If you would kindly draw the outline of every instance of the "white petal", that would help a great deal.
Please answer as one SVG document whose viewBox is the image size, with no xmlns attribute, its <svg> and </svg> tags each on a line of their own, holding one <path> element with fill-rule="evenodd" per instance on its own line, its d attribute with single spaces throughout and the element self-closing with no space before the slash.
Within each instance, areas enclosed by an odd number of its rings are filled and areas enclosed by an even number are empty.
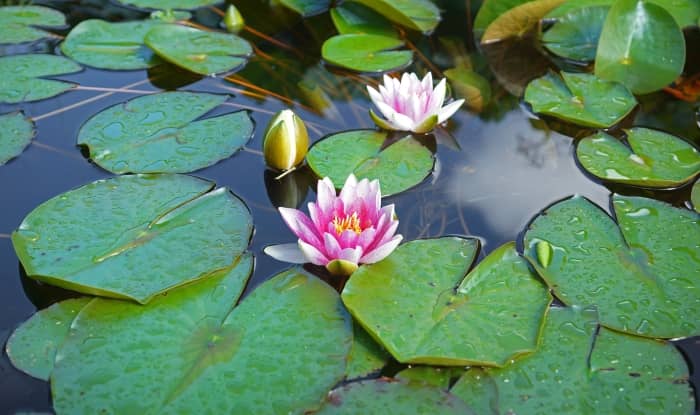
<svg viewBox="0 0 700 415">
<path fill-rule="evenodd" d="M 424 91 L 432 91 L 433 87 L 433 82 L 432 73 L 428 72 L 424 77 L 421 83 Z"/>
<path fill-rule="evenodd" d="M 302 264 L 307 262 L 307 259 L 297 243 L 289 243 L 287 244 L 272 245 L 264 248 L 264 253 L 277 260 L 280 261 L 298 264 Z"/>
<path fill-rule="evenodd" d="M 431 96 L 428 108 L 429 113 L 435 113 L 442 107 L 444 100 L 446 92 L 446 81 L 444 77 L 438 84 L 435 88 Z"/>
<path fill-rule="evenodd" d="M 398 113 L 394 109 L 384 102 L 381 102 L 376 104 L 381 113 L 387 121 L 393 128 L 399 130 L 403 128 L 399 125 L 395 124 L 391 119 Z"/>
<path fill-rule="evenodd" d="M 438 123 L 443 123 L 449 118 L 460 108 L 464 101 L 464 98 L 459 100 L 455 101 L 442 108 L 438 112 Z"/>
<path fill-rule="evenodd" d="M 347 178 L 340 193 L 339 197 L 343 202 L 346 208 L 356 197 L 357 190 L 358 184 L 356 177 L 351 173 Z"/>
<path fill-rule="evenodd" d="M 367 86 L 367 90 L 371 99 L 375 104 L 378 102 L 383 102 L 384 100 L 380 92 L 379 92 L 370 86 Z"/>
<path fill-rule="evenodd" d="M 330 260 L 320 251 L 315 247 L 300 240 L 299 239 L 298 245 L 304 256 L 306 257 L 307 261 L 317 265 L 325 266 Z"/>
<path fill-rule="evenodd" d="M 412 131 L 415 125 L 414 121 L 406 115 L 396 112 L 388 120 L 394 125 L 396 125 L 398 130 L 407 131 Z"/>
</svg>

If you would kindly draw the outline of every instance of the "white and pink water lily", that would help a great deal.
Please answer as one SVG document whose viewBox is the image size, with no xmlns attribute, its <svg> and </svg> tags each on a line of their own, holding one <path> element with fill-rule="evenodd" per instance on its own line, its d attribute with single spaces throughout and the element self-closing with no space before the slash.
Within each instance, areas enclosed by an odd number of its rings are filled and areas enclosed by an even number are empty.
<svg viewBox="0 0 700 415">
<path fill-rule="evenodd" d="M 382 207 L 380 185 L 378 180 L 363 179 L 359 181 L 351 173 L 338 196 L 334 185 L 328 177 L 318 182 L 316 203 L 308 203 L 309 217 L 300 210 L 280 207 L 279 211 L 287 225 L 298 238 L 297 243 L 271 246 L 265 248 L 265 253 L 281 261 L 296 263 L 310 262 L 314 264 L 324 266 L 334 275 L 349 275 L 357 269 L 359 264 L 375 263 L 385 258 L 398 246 L 402 239 L 402 235 L 395 235 L 398 225 L 393 204 Z"/>
<path fill-rule="evenodd" d="M 388 130 L 411 131 L 417 133 L 425 133 L 431 131 L 435 126 L 444 122 L 460 108 L 464 101 L 460 99 L 443 106 L 446 93 L 446 80 L 442 79 L 433 90 L 433 83 L 432 75 L 429 71 L 421 81 L 415 73 L 404 73 L 400 80 L 384 74 L 384 84 L 379 86 L 377 90 L 367 85 L 370 97 L 385 119 L 381 118 L 370 109 L 370 116 L 379 127 Z"/>
</svg>

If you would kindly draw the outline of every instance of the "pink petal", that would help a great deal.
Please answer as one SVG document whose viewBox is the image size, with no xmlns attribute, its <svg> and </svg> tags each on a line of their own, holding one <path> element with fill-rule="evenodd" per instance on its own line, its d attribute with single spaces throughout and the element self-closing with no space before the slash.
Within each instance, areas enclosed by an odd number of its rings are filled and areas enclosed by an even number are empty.
<svg viewBox="0 0 700 415">
<path fill-rule="evenodd" d="M 339 252 L 337 259 L 345 260 L 353 263 L 358 264 L 362 255 L 362 249 L 358 247 L 356 248 L 346 248 Z"/>
<path fill-rule="evenodd" d="M 299 247 L 308 261 L 316 265 L 325 266 L 329 261 L 326 255 L 325 255 L 315 247 L 301 240 L 298 240 Z"/>
<path fill-rule="evenodd" d="M 362 248 L 365 253 L 370 245 L 375 240 L 376 232 L 375 228 L 368 228 L 363 230 L 361 234 L 358 237 L 356 241 L 356 245 Z"/>
<path fill-rule="evenodd" d="M 317 205 L 320 210 L 327 216 L 332 210 L 336 197 L 336 193 L 334 185 L 331 180 L 327 176 L 324 179 L 318 182 L 317 189 Z"/>
<path fill-rule="evenodd" d="M 308 262 L 307 258 L 301 250 L 298 243 L 290 243 L 288 244 L 283 244 L 268 246 L 263 249 L 264 253 L 279 261 L 300 264 Z"/>
<path fill-rule="evenodd" d="M 401 241 L 402 239 L 402 235 L 395 235 L 391 240 L 386 243 L 381 245 L 375 249 L 369 252 L 365 253 L 360 259 L 360 263 L 374 263 L 379 261 L 385 258 L 394 251 Z"/>
<path fill-rule="evenodd" d="M 310 243 L 317 244 L 321 244 L 321 236 L 319 231 L 318 231 L 309 217 L 299 210 L 290 208 L 280 207 L 278 209 L 283 219 L 287 225 L 297 237 Z"/>
<path fill-rule="evenodd" d="M 338 241 L 335 236 L 335 233 L 326 232 L 323 236 L 324 238 L 324 245 L 323 247 L 325 251 L 327 257 L 331 260 L 339 258 L 341 247 Z"/>
<path fill-rule="evenodd" d="M 351 230 L 344 230 L 338 238 L 338 242 L 341 248 L 347 248 L 351 247 L 352 248 L 356 247 L 359 236 L 355 231 Z"/>
</svg>

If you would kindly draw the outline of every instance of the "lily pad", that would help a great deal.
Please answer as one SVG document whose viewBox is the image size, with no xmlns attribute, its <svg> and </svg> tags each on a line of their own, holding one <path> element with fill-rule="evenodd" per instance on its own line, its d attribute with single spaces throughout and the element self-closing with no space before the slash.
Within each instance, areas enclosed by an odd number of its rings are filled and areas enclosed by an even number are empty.
<svg viewBox="0 0 700 415">
<path fill-rule="evenodd" d="M 440 11 L 436 5 L 430 0 L 352 0 L 373 9 L 385 17 L 405 27 L 427 33 L 432 32 L 441 20 Z"/>
<path fill-rule="evenodd" d="M 532 0 L 484 0 L 475 17 L 474 24 L 475 39 L 480 40 L 484 32 L 489 25 L 500 16 L 513 8 L 528 2 Z"/>
<path fill-rule="evenodd" d="M 85 65 L 98 68 L 120 70 L 132 70 L 148 68 L 162 62 L 144 43 L 144 36 L 154 27 L 165 23 L 155 20 L 150 20 L 114 23 L 96 19 L 84 20 L 73 28 L 61 45 L 62 52 L 71 58 Z"/>
<path fill-rule="evenodd" d="M 29 54 L 25 55 L 15 55 L 0 57 L 0 72 L 2 76 L 0 80 L 0 103 L 15 103 L 39 100 L 49 98 L 62 93 L 75 87 L 75 84 L 62 81 L 43 79 L 43 77 L 67 74 L 82 71 L 81 67 L 72 61 L 60 56 L 41 54 Z"/>
<path fill-rule="evenodd" d="M 405 50 L 392 50 L 403 46 L 403 41 L 397 38 L 370 34 L 345 34 L 331 37 L 324 42 L 322 48 L 322 55 L 323 59 L 334 65 L 362 72 L 384 72 L 404 68 L 412 62 L 412 52 Z"/>
<path fill-rule="evenodd" d="M 204 75 L 211 75 L 231 71 L 243 65 L 253 52 L 249 43 L 242 38 L 232 34 L 199 30 L 194 28 L 177 25 L 157 25 L 148 32 L 145 38 L 145 43 L 163 59 L 192 72 Z"/>
<path fill-rule="evenodd" d="M 417 366 L 413 366 L 403 370 L 396 374 L 395 378 L 399 379 L 431 386 L 446 390 L 448 389 L 452 380 L 458 378 L 464 373 L 465 369 L 458 367 Z"/>
<path fill-rule="evenodd" d="M 497 414 L 518 413 L 529 414 L 552 413 L 580 414 L 589 413 L 614 414 L 691 414 L 694 407 L 692 391 L 688 383 L 688 368 L 682 356 L 672 344 L 628 335 L 603 328 L 598 331 L 595 311 L 566 308 L 553 308 L 548 313 L 541 345 L 535 353 L 517 360 L 504 368 L 470 369 L 452 389 L 451 393 L 461 398 L 481 414 Z"/>
<path fill-rule="evenodd" d="M 700 173 L 700 154 L 692 145 L 677 137 L 660 131 L 637 127 L 626 131 L 629 148 L 616 138 L 601 132 L 583 139 L 578 143 L 576 154 L 580 163 L 588 172 L 601 179 L 619 183 L 661 188 L 676 187 L 688 182 Z"/>
<path fill-rule="evenodd" d="M 0 115 L 0 165 L 4 164 L 8 161 L 17 156 L 29 145 L 36 133 L 35 126 L 32 120 L 24 116 L 21 111 Z"/>
<path fill-rule="evenodd" d="M 481 39 L 481 43 L 491 43 L 501 41 L 511 37 L 522 37 L 539 25 L 540 20 L 553 9 L 561 4 L 566 0 L 534 0 L 514 7 L 496 18 L 486 29 Z"/>
<path fill-rule="evenodd" d="M 0 7 L 0 44 L 12 44 L 35 41 L 44 38 L 54 36 L 52 33 L 39 29 L 38 27 L 52 28 L 65 26 L 65 16 L 59 11 L 46 7 L 35 5 L 26 5 L 24 6 L 10 6 Z"/>
<path fill-rule="evenodd" d="M 579 61 L 593 61 L 596 55 L 597 47 L 602 28 L 609 9 L 608 5 L 576 9 L 558 19 L 554 25 L 543 34 L 542 39 L 543 44 L 548 50 L 557 55 L 569 59 Z"/>
<path fill-rule="evenodd" d="M 331 0 L 279 0 L 280 3 L 286 7 L 291 9 L 305 17 L 307 17 L 322 13 L 328 10 L 331 4 Z"/>
<path fill-rule="evenodd" d="M 106 109 L 89 119 L 80 130 L 77 143 L 88 147 L 91 159 L 106 170 L 118 174 L 130 172 L 139 173 L 185 173 L 204 168 L 230 156 L 244 145 L 252 137 L 254 126 L 246 111 L 227 114 L 195 121 L 227 100 L 229 95 L 185 92 L 165 92 L 139 97 Z"/>
<path fill-rule="evenodd" d="M 656 91 L 670 84 L 681 74 L 685 61 L 686 48 L 683 33 L 671 14 L 662 7 L 649 2 L 637 0 L 618 0 L 611 7 L 604 24 L 598 45 L 595 63 L 595 74 L 601 78 L 622 83 L 635 93 L 640 94 Z"/>
<path fill-rule="evenodd" d="M 39 311 L 17 328 L 9 339 L 6 345 L 7 355 L 14 366 L 29 375 L 47 381 L 53 369 L 56 352 L 63 342 L 68 334 L 71 323 L 80 310 L 94 298 L 91 297 L 83 297 L 75 299 L 71 299 L 56 303 L 45 309 Z"/>
<path fill-rule="evenodd" d="M 356 322 L 353 326 L 353 341 L 348 358 L 348 364 L 346 372 L 346 378 L 351 380 L 368 376 L 379 371 L 386 365 L 391 356 L 359 325 Z"/>
<path fill-rule="evenodd" d="M 678 24 L 682 28 L 696 25 L 697 20 L 700 16 L 700 2 L 694 1 L 653 0 L 645 0 L 646 2 L 655 4 L 662 7 L 672 15 Z M 570 13 L 584 8 L 600 6 L 611 6 L 616 0 L 578 0 L 576 1 L 567 1 L 546 16 L 547 19 L 553 19 L 562 17 Z"/>
<path fill-rule="evenodd" d="M 694 212 L 651 199 L 613 195 L 612 202 L 619 226 L 602 210 L 582 197 L 574 197 L 551 206 L 532 222 L 524 236 L 525 255 L 561 301 L 572 306 L 597 306 L 602 324 L 613 329 L 641 336 L 660 338 L 676 338 L 700 334 L 700 287 L 700 216 Z M 544 261 L 537 251 L 551 253 Z"/>
<path fill-rule="evenodd" d="M 489 81 L 473 70 L 461 67 L 445 70 L 444 73 L 450 82 L 456 97 L 465 99 L 465 105 L 475 111 L 481 111 L 491 101 L 491 87 Z"/>
<path fill-rule="evenodd" d="M 248 245 L 252 230 L 251 216 L 243 202 L 223 187 L 213 191 L 214 183 L 183 175 L 130 175 L 97 181 L 55 197 L 37 207 L 24 220 L 12 236 L 12 243 L 28 276 L 38 280 L 83 293 L 129 299 L 145 304 L 155 295 L 227 267 Z"/>
<path fill-rule="evenodd" d="M 696 212 L 700 213 L 700 179 L 698 179 L 694 184 L 691 191 L 691 202 Z"/>
<path fill-rule="evenodd" d="M 390 380 L 379 379 L 368 381 L 356 382 L 348 384 L 332 391 L 329 395 L 326 404 L 315 414 L 322 415 L 353 415 L 357 414 L 370 415 L 390 414 L 395 415 L 448 415 L 452 414 L 467 415 L 473 414 L 470 408 L 459 399 L 437 388 L 410 383 Z"/>
<path fill-rule="evenodd" d="M 143 9 L 174 10 L 191 10 L 220 3 L 220 0 L 117 0 L 121 3 Z"/>
<path fill-rule="evenodd" d="M 360 4 L 351 2 L 346 2 L 331 10 L 331 16 L 335 26 L 340 34 L 367 34 L 394 37 L 398 37 L 397 31 L 387 19 L 373 10 Z"/>
<path fill-rule="evenodd" d="M 434 164 L 434 154 L 413 137 L 407 136 L 383 148 L 387 133 L 370 130 L 355 130 L 332 135 L 314 144 L 307 155 L 307 163 L 318 177 L 329 177 L 337 186 L 341 186 L 352 172 L 359 180 L 366 178 L 371 180 L 380 179 L 381 183 L 382 196 L 396 194 L 416 185 L 429 176 Z"/>
<path fill-rule="evenodd" d="M 477 365 L 500 366 L 515 356 L 534 351 L 543 317 L 551 298 L 547 290 L 530 271 L 526 261 L 517 254 L 514 242 L 504 245 L 493 252 L 467 275 L 477 252 L 478 240 L 455 237 L 444 237 L 435 239 L 417 240 L 402 245 L 387 258 L 377 263 L 360 267 L 346 284 L 342 294 L 343 302 L 356 320 L 400 362 L 445 365 Z"/>
<path fill-rule="evenodd" d="M 637 104 L 636 99 L 625 86 L 616 82 L 605 81 L 590 74 L 561 72 L 561 77 L 551 72 L 533 81 L 526 88 L 524 99 L 531 105 L 534 112 L 552 116 L 587 127 L 606 128 L 614 125 L 631 112 Z"/>
</svg>

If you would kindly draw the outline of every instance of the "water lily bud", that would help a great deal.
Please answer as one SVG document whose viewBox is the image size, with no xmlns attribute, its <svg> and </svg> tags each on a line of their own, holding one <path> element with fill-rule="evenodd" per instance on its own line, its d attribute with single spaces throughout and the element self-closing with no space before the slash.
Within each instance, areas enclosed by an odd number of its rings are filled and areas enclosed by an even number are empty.
<svg viewBox="0 0 700 415">
<path fill-rule="evenodd" d="M 309 142 L 307 130 L 302 120 L 291 110 L 285 109 L 276 114 L 269 123 L 264 135 L 263 146 L 263 151 L 266 164 L 270 167 L 279 170 L 286 171 L 296 166 L 302 162 L 308 150 Z"/>
<path fill-rule="evenodd" d="M 238 10 L 234 5 L 229 5 L 225 13 L 224 19 L 224 23 L 227 30 L 231 33 L 237 33 L 245 27 L 245 22 L 242 16 Z"/>
</svg>

